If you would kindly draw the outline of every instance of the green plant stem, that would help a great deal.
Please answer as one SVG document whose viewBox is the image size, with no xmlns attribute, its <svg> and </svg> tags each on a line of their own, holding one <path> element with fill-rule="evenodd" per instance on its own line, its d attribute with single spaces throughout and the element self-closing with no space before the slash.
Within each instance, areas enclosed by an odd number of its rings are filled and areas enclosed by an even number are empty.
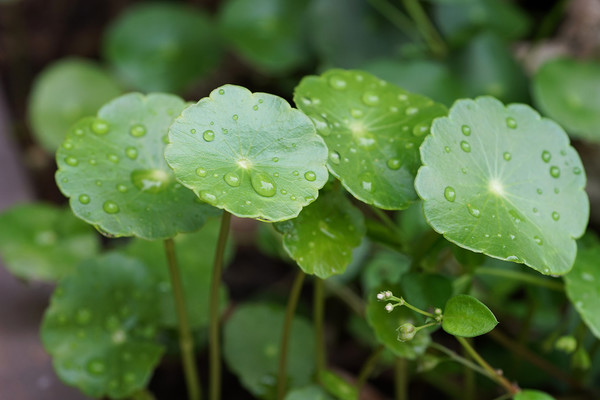
<svg viewBox="0 0 600 400">
<path fill-rule="evenodd" d="M 487 363 L 475 350 L 469 343 L 465 338 L 461 337 L 455 336 L 456 338 L 463 347 L 474 360 L 489 373 L 492 378 L 505 389 L 509 394 L 515 394 L 520 390 L 512 384 L 502 375 L 496 370 Z"/>
<path fill-rule="evenodd" d="M 408 369 L 407 360 L 399 357 L 395 359 L 394 370 L 395 396 L 395 400 L 408 400 Z"/>
<path fill-rule="evenodd" d="M 194 343 L 190 327 L 186 308 L 185 297 L 176 258 L 173 239 L 169 238 L 164 241 L 165 250 L 167 258 L 171 283 L 173 291 L 178 322 L 179 334 L 179 340 L 182 357 L 182 361 L 189 399 L 192 400 L 200 400 L 201 394 L 196 365 L 195 360 Z"/>
<path fill-rule="evenodd" d="M 394 300 L 398 302 L 397 306 L 405 306 L 410 309 L 418 313 L 427 317 L 433 318 L 437 317 L 434 314 L 424 311 L 412 305 L 407 302 L 402 298 L 399 298 L 395 296 L 393 296 L 388 300 Z"/>
<path fill-rule="evenodd" d="M 287 353 L 292 321 L 294 316 L 305 275 L 303 271 L 299 270 L 294 280 L 288 300 L 282 334 L 281 344 L 279 358 L 279 364 L 277 382 L 277 400 L 283 400 L 286 392 L 287 374 Z"/>
<path fill-rule="evenodd" d="M 455 352 L 449 349 L 442 345 L 435 342 L 431 342 L 429 347 L 433 348 L 447 355 L 453 360 L 474 371 L 480 374 L 489 378 L 492 378 L 490 374 L 487 371 L 471 361 L 461 356 Z"/>
<path fill-rule="evenodd" d="M 519 271 L 486 267 L 480 267 L 475 270 L 475 275 L 485 275 L 517 280 L 553 290 L 563 292 L 564 290 L 564 284 L 559 281 L 551 280 L 553 279 L 534 275 Z"/>
<path fill-rule="evenodd" d="M 229 229 L 231 214 L 224 210 L 223 212 L 213 268 L 210 293 L 209 338 L 210 379 L 210 400 L 219 400 L 221 387 L 221 365 L 219 327 L 219 291 L 221 279 L 224 255 Z"/>
<path fill-rule="evenodd" d="M 402 12 L 387 0 L 368 0 L 369 4 L 397 28 L 413 40 L 421 39 L 416 34 L 414 23 Z"/>
<path fill-rule="evenodd" d="M 464 385 L 465 389 L 464 390 L 464 400 L 475 400 L 476 389 L 475 380 L 475 375 L 474 370 L 466 366 L 463 366 L 464 374 L 464 380 L 465 378 Z M 465 349 L 462 350 L 465 351 Z"/>
<path fill-rule="evenodd" d="M 421 6 L 419 0 L 403 0 L 403 3 L 408 13 L 416 24 L 419 31 L 434 55 L 440 58 L 446 57 L 447 52 L 447 48 L 443 40 L 429 19 L 426 13 Z"/>
<path fill-rule="evenodd" d="M 314 282 L 313 314 L 315 332 L 316 354 L 316 371 L 318 378 L 325 369 L 326 363 L 326 350 L 324 336 L 324 295 L 323 280 L 319 278 L 315 277 Z"/>
<path fill-rule="evenodd" d="M 379 360 L 385 348 L 383 345 L 379 345 L 372 353 L 366 361 L 360 371 L 357 379 L 356 386 L 357 392 L 360 398 L 360 393 L 363 387 L 367 380 L 371 375 Z"/>
</svg>

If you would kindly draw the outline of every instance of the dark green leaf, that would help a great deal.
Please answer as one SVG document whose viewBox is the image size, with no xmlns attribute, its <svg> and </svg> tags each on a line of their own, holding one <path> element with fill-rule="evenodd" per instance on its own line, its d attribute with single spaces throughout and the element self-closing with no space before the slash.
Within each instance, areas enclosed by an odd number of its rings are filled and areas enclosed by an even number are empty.
<svg viewBox="0 0 600 400">
<path fill-rule="evenodd" d="M 11 273 L 20 278 L 49 281 L 57 280 L 71 273 L 82 260 L 95 256 L 99 249 L 98 236 L 90 227 L 73 216 L 70 210 L 44 204 L 28 204 L 16 206 L 0 214 L 0 254 L 5 265 Z"/>
<path fill-rule="evenodd" d="M 70 127 L 81 118 L 95 114 L 104 103 L 119 95 L 121 91 L 117 84 L 102 68 L 91 61 L 80 59 L 63 59 L 52 64 L 42 71 L 36 78 L 29 98 L 28 115 L 32 130 L 40 144 L 48 151 L 53 152 L 58 148 L 63 141 Z"/>
<path fill-rule="evenodd" d="M 111 253 L 85 262 L 72 274 L 63 279 L 53 294 L 50 306 L 45 314 L 41 330 L 42 340 L 47 351 L 52 355 L 54 367 L 58 375 L 65 383 L 77 387 L 88 396 L 119 398 L 128 397 L 146 385 L 163 352 L 162 347 L 155 340 L 157 329 L 156 285 L 154 279 L 142 263 L 115 253 Z"/>
<path fill-rule="evenodd" d="M 427 133 L 434 118 L 446 114 L 446 108 L 425 97 L 409 93 L 366 72 L 339 70 L 335 69 L 318 76 L 309 76 L 304 78 L 295 90 L 294 101 L 314 122 L 320 135 L 324 138 L 329 150 L 328 168 L 357 199 L 384 209 L 404 209 L 417 198 L 413 187 L 414 176 L 420 164 L 419 147 Z"/>
<path fill-rule="evenodd" d="M 304 114 L 293 108 L 282 98 L 264 93 L 253 94 L 244 87 L 226 85 L 212 91 L 209 97 L 186 109 L 170 128 L 169 138 L 171 142 L 164 153 L 167 161 L 173 169 L 178 180 L 191 189 L 204 201 L 241 217 L 257 218 L 279 221 L 296 217 L 301 209 L 315 199 L 328 178 L 326 166 L 327 151 L 324 142 L 315 132 L 314 126 Z"/>
<path fill-rule="evenodd" d="M 374 255 L 363 269 L 362 279 L 363 289 L 363 293 L 370 293 L 378 287 L 388 285 L 397 285 L 405 273 L 409 271 L 411 259 L 397 252 L 387 251 L 382 251 Z"/>
<path fill-rule="evenodd" d="M 56 174 L 56 180 L 62 192 L 69 198 L 74 213 L 85 221 L 98 227 L 103 233 L 113 236 L 136 236 L 147 239 L 162 239 L 174 236 L 177 232 L 191 232 L 202 226 L 208 216 L 217 215 L 218 210 L 199 202 L 194 194 L 177 182 L 162 156 L 166 144 L 168 126 L 186 105 L 179 97 L 163 94 L 151 94 L 147 96 L 134 93 L 119 97 L 102 107 L 97 118 L 85 118 L 72 127 L 65 141 L 57 153 L 56 159 L 59 168 Z"/>
<path fill-rule="evenodd" d="M 452 285 L 450 280 L 443 275 L 435 274 L 428 274 L 412 272 L 402 276 L 400 284 L 401 292 L 395 295 L 400 295 L 409 303 L 414 306 L 423 310 L 432 310 L 435 308 L 442 308 L 446 302 L 452 295 Z"/>
<path fill-rule="evenodd" d="M 464 337 L 473 337 L 485 334 L 493 329 L 498 323 L 493 313 L 481 302 L 472 296 L 464 295 L 457 295 L 448 300 L 443 311 L 443 315 L 442 328 L 448 333 L 455 336 Z"/>
<path fill-rule="evenodd" d="M 452 108 L 449 116 L 435 121 L 431 134 L 420 148 L 424 166 L 420 169 L 414 185 L 424 201 L 425 216 L 434 229 L 459 246 L 500 259 L 523 263 L 544 274 L 564 274 L 571 268 L 576 254 L 575 238 L 582 235 L 588 220 L 589 204 L 584 188 L 586 179 L 580 159 L 563 130 L 553 121 L 542 118 L 526 105 L 514 104 L 507 107 L 492 97 L 482 97 L 475 100 L 459 100 Z"/>
</svg>

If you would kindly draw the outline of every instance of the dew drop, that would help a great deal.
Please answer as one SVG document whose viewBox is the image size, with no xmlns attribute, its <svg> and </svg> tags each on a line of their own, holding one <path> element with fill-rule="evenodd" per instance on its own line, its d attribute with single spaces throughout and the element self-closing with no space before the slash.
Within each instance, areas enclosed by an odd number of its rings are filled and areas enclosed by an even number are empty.
<svg viewBox="0 0 600 400">
<path fill-rule="evenodd" d="M 312 120 L 318 133 L 322 136 L 329 136 L 331 133 L 331 128 L 325 117 L 319 116 L 313 116 Z"/>
<path fill-rule="evenodd" d="M 582 171 L 581 170 L 579 167 L 575 167 L 573 168 L 573 172 L 576 176 L 577 175 L 581 174 Z"/>
<path fill-rule="evenodd" d="M 376 106 L 379 102 L 379 97 L 376 93 L 370 92 L 368 91 L 363 94 L 362 99 L 363 103 L 367 105 L 368 106 Z"/>
<path fill-rule="evenodd" d="M 361 185 L 362 189 L 372 194 L 375 190 L 375 186 L 373 181 L 373 177 L 370 173 L 366 172 L 359 175 L 359 181 Z"/>
<path fill-rule="evenodd" d="M 261 104 L 265 101 L 263 99 L 259 99 L 258 102 L 260 104 Z"/>
<path fill-rule="evenodd" d="M 207 174 L 208 173 L 206 169 L 200 167 L 196 169 L 196 174 L 201 177 L 205 177 Z"/>
<path fill-rule="evenodd" d="M 312 171 L 307 171 L 304 175 L 305 179 L 311 182 L 316 180 L 316 174 Z"/>
<path fill-rule="evenodd" d="M 234 172 L 229 172 L 223 176 L 225 181 L 229 186 L 236 187 L 240 186 L 241 182 L 241 180 L 239 176 Z"/>
<path fill-rule="evenodd" d="M 90 198 L 89 196 L 85 194 L 81 194 L 79 197 L 79 202 L 82 204 L 86 205 L 90 203 Z"/>
<path fill-rule="evenodd" d="M 508 128 L 512 129 L 516 129 L 517 127 L 517 123 L 515 119 L 511 117 L 508 117 L 506 120 L 506 124 Z"/>
<path fill-rule="evenodd" d="M 191 129 L 190 132 L 192 134 L 196 134 L 197 130 L 196 132 L 196 129 Z"/>
<path fill-rule="evenodd" d="M 133 160 L 135 160 L 138 156 L 138 150 L 134 147 L 130 146 L 125 149 L 125 153 L 127 157 Z"/>
<path fill-rule="evenodd" d="M 84 133 L 85 133 L 83 129 L 79 128 L 75 129 L 74 133 L 75 135 L 80 136 L 84 135 Z"/>
<path fill-rule="evenodd" d="M 143 137 L 146 133 L 146 128 L 144 125 L 140 124 L 135 124 L 137 125 L 133 125 L 130 129 L 130 134 L 135 137 Z"/>
<path fill-rule="evenodd" d="M 221 95 L 224 95 L 225 92 L 224 89 L 219 89 L 218 93 Z"/>
<path fill-rule="evenodd" d="M 446 153 L 450 153 L 451 151 L 450 147 L 446 146 L 445 145 L 444 149 Z"/>
<path fill-rule="evenodd" d="M 126 185 L 122 184 L 118 184 L 117 183 L 116 188 L 119 192 L 123 193 L 127 192 L 128 189 Z"/>
<path fill-rule="evenodd" d="M 342 78 L 336 75 L 334 75 L 330 77 L 328 81 L 330 86 L 335 89 L 340 90 L 346 88 L 347 84 L 347 82 Z"/>
<path fill-rule="evenodd" d="M 419 137 L 429 133 L 429 124 L 427 123 L 421 123 L 414 126 L 412 133 L 415 136 Z"/>
<path fill-rule="evenodd" d="M 107 157 L 108 160 L 115 164 L 119 162 L 119 157 L 115 154 L 108 154 Z"/>
<path fill-rule="evenodd" d="M 71 150 L 73 148 L 73 144 L 70 142 L 66 141 L 63 143 L 63 147 L 68 150 Z"/>
<path fill-rule="evenodd" d="M 254 111 L 258 111 L 259 109 L 258 105 L 254 105 L 253 108 Z"/>
<path fill-rule="evenodd" d="M 277 157 L 273 157 L 272 160 L 274 162 L 278 162 L 279 160 L 279 158 Z"/>
<path fill-rule="evenodd" d="M 519 223 L 522 222 L 522 217 L 514 210 L 509 210 L 509 213 L 513 219 L 515 223 Z"/>
<path fill-rule="evenodd" d="M 284 195 L 287 194 L 287 190 L 283 189 L 282 190 L 281 188 L 280 193 Z"/>
<path fill-rule="evenodd" d="M 397 158 L 392 158 L 387 161 L 387 166 L 392 170 L 398 170 L 401 166 L 402 165 L 401 161 Z"/>
<path fill-rule="evenodd" d="M 543 240 L 538 236 L 534 236 L 534 241 L 535 241 L 537 245 L 541 245 L 543 244 Z"/>
<path fill-rule="evenodd" d="M 454 202 L 456 197 L 456 193 L 453 187 L 449 186 L 447 186 L 444 191 L 444 196 L 448 202 Z"/>
<path fill-rule="evenodd" d="M 550 175 L 554 178 L 559 178 L 560 176 L 560 168 L 557 166 L 552 166 L 550 169 Z"/>
<path fill-rule="evenodd" d="M 295 176 L 299 176 L 299 172 L 296 170 L 291 173 Z"/>
<path fill-rule="evenodd" d="M 276 193 L 276 187 L 275 183 L 272 178 L 268 175 L 264 173 L 253 173 L 251 176 L 251 184 L 254 190 L 260 195 L 264 197 L 273 197 Z"/>
<path fill-rule="evenodd" d="M 469 204 L 467 204 L 467 207 L 470 214 L 474 217 L 479 218 L 480 216 L 480 210 L 474 207 Z"/>
<path fill-rule="evenodd" d="M 558 212 L 554 211 L 552 213 L 552 218 L 554 221 L 558 221 L 560 218 L 560 214 Z"/>
<path fill-rule="evenodd" d="M 214 140 L 215 136 L 214 132 L 211 130 L 207 130 L 203 132 L 203 137 L 206 142 L 210 142 Z"/>
<path fill-rule="evenodd" d="M 212 193 L 208 191 L 203 191 L 199 193 L 200 198 L 205 202 L 211 204 L 211 205 L 215 205 L 217 201 L 217 197 Z"/>
<path fill-rule="evenodd" d="M 551 155 L 549 151 L 544 150 L 542 153 L 541 157 L 544 162 L 548 163 L 551 159 Z"/>
<path fill-rule="evenodd" d="M 467 152 L 467 153 L 471 151 L 471 147 L 469 143 L 465 141 L 461 141 L 460 144 L 461 149 L 465 152 Z"/>
<path fill-rule="evenodd" d="M 167 188 L 170 181 L 170 177 L 168 173 L 163 170 L 157 169 L 149 169 L 145 170 L 134 170 L 131 174 L 130 178 L 133 185 L 141 191 L 154 194 L 162 191 Z"/>
<path fill-rule="evenodd" d="M 109 200 L 110 201 L 105 201 L 103 205 L 103 209 L 106 213 L 111 214 L 115 214 L 119 212 L 120 210 L 119 206 L 114 202 Z"/>
<path fill-rule="evenodd" d="M 504 152 L 503 156 L 504 160 L 509 161 L 512 159 L 512 155 L 508 152 Z"/>
<path fill-rule="evenodd" d="M 418 113 L 419 109 L 415 107 L 409 107 L 405 110 L 405 114 L 408 115 L 413 115 L 417 113 Z"/>
<path fill-rule="evenodd" d="M 471 134 L 471 128 L 467 125 L 462 125 L 461 129 L 463 134 L 466 136 L 470 136 Z"/>
<path fill-rule="evenodd" d="M 329 158 L 332 163 L 337 165 L 338 164 L 340 163 L 340 156 L 338 152 L 337 151 L 333 151 L 329 153 Z"/>
<path fill-rule="evenodd" d="M 232 117 L 233 120 L 236 121 L 240 118 L 239 117 L 237 114 L 234 114 Z"/>
<path fill-rule="evenodd" d="M 96 180 L 95 182 L 96 186 L 100 187 L 101 185 L 102 187 L 102 181 L 100 180 Z"/>
<path fill-rule="evenodd" d="M 78 160 L 75 157 L 69 156 L 64 159 L 67 164 L 74 167 L 78 165 L 79 164 Z"/>
<path fill-rule="evenodd" d="M 161 139 L 164 144 L 168 144 L 170 143 L 169 138 L 167 134 L 163 135 Z"/>
<path fill-rule="evenodd" d="M 97 118 L 92 122 L 91 127 L 91 129 L 94 133 L 98 135 L 102 135 L 106 134 L 109 130 L 109 126 L 107 122 L 101 119 Z"/>
<path fill-rule="evenodd" d="M 91 165 L 95 166 L 97 163 L 96 159 L 92 159 L 94 158 L 91 159 L 87 162 Z"/>
</svg>

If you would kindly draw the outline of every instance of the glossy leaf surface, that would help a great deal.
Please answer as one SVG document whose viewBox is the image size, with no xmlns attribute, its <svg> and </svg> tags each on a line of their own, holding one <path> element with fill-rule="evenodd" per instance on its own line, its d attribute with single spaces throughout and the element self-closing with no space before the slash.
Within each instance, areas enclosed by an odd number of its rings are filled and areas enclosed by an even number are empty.
<svg viewBox="0 0 600 400">
<path fill-rule="evenodd" d="M 26 204 L 16 206 L 0 214 L 0 257 L 9 271 L 17 277 L 28 280 L 56 281 L 71 273 L 82 260 L 94 256 L 99 250 L 98 236 L 93 229 L 73 216 L 70 210 L 44 204 Z"/>
<path fill-rule="evenodd" d="M 81 118 L 95 114 L 102 105 L 120 94 L 121 90 L 113 78 L 109 75 L 99 66 L 91 61 L 80 59 L 63 59 L 52 64 L 41 72 L 35 80 L 29 100 L 29 122 L 38 142 L 47 150 L 53 152 L 61 145 L 70 127 Z"/>
<path fill-rule="evenodd" d="M 305 273 L 316 275 L 324 280 L 333 275 L 343 273 L 352 260 L 352 249 L 359 246 L 365 233 L 364 218 L 362 213 L 349 202 L 341 191 L 322 193 L 315 202 L 304 208 L 298 217 L 287 221 L 277 223 L 276 228 L 283 233 L 283 244 L 286 250 Z"/>
<path fill-rule="evenodd" d="M 498 323 L 493 313 L 481 302 L 472 296 L 464 295 L 457 295 L 448 300 L 443 310 L 443 317 L 442 326 L 443 330 L 452 335 L 462 337 L 473 337 L 485 334 L 493 329 Z"/>
<path fill-rule="evenodd" d="M 263 398 L 274 395 L 276 382 L 280 345 L 285 312 L 282 307 L 264 303 L 244 304 L 237 308 L 226 324 L 224 330 L 224 357 L 229 367 L 240 379 L 243 386 L 256 396 Z M 309 323 L 303 318 L 296 316 L 292 322 L 288 353 L 287 379 L 289 388 L 301 387 L 309 383 L 314 370 L 315 347 L 313 329 Z"/>
<path fill-rule="evenodd" d="M 163 158 L 163 152 L 166 145 L 168 127 L 184 107 L 184 101 L 175 96 L 163 94 L 142 95 L 133 93 L 119 97 L 102 107 L 97 118 L 86 118 L 74 125 L 57 154 L 58 169 L 56 179 L 60 189 L 70 200 L 71 208 L 76 215 L 110 236 L 136 236 L 146 239 L 165 239 L 181 232 L 193 231 L 202 226 L 208 216 L 218 214 L 218 210 L 199 202 L 193 193 L 175 181 L 175 177 Z"/>
<path fill-rule="evenodd" d="M 425 97 L 407 92 L 368 73 L 355 70 L 350 71 L 334 69 L 319 76 L 306 76 L 295 89 L 294 101 L 313 121 L 319 134 L 324 138 L 329 150 L 328 166 L 331 173 L 337 177 L 351 194 L 361 201 L 386 209 L 403 209 L 416 199 L 413 183 L 415 174 L 420 164 L 418 148 L 429 131 L 433 119 L 446 113 L 445 107 Z"/>
<path fill-rule="evenodd" d="M 237 216 L 277 221 L 293 218 L 298 215 L 301 209 L 317 198 L 319 189 L 326 183 L 328 176 L 326 166 L 327 150 L 322 140 L 315 132 L 314 127 L 308 118 L 279 97 L 264 93 L 253 93 L 240 86 L 226 85 L 212 91 L 209 97 L 186 109 L 170 128 L 169 138 L 171 143 L 165 151 L 165 157 L 180 182 L 194 191 L 200 199 L 216 207 L 224 209 Z"/>
<path fill-rule="evenodd" d="M 141 262 L 113 253 L 86 261 L 71 275 L 62 280 L 52 296 L 50 307 L 45 313 L 41 333 L 44 346 L 52 356 L 54 368 L 61 379 L 66 383 L 77 387 L 88 396 L 97 397 L 125 398 L 145 387 L 163 352 L 163 348 L 155 341 L 157 313 L 155 301 L 155 281 Z"/>
<path fill-rule="evenodd" d="M 176 3 L 140 3 L 130 8 L 116 19 L 106 32 L 103 45 L 105 56 L 121 78 L 127 85 L 137 90 L 148 92 L 156 91 L 179 92 L 214 68 L 219 64 L 222 53 L 219 36 L 215 27 L 206 15 L 197 9 Z"/>
<path fill-rule="evenodd" d="M 424 166 L 420 169 L 414 185 L 424 201 L 423 207 L 427 220 L 434 229 L 459 246 L 500 259 L 523 263 L 544 274 L 564 274 L 571 268 L 576 255 L 576 245 L 574 239 L 582 235 L 587 224 L 589 209 L 588 197 L 584 191 L 586 177 L 577 152 L 571 147 L 564 131 L 553 121 L 543 118 L 526 105 L 515 104 L 506 106 L 491 97 L 482 97 L 475 100 L 459 100 L 452 108 L 449 116 L 435 121 L 431 134 L 420 148 Z"/>
<path fill-rule="evenodd" d="M 564 126 L 568 132 L 583 139 L 594 141 L 600 141 L 600 98 L 596 95 L 600 89 L 600 64 L 592 61 L 580 61 L 568 59 L 556 59 L 547 62 L 538 70 L 532 82 L 532 92 L 535 103 L 543 112 Z"/>
</svg>

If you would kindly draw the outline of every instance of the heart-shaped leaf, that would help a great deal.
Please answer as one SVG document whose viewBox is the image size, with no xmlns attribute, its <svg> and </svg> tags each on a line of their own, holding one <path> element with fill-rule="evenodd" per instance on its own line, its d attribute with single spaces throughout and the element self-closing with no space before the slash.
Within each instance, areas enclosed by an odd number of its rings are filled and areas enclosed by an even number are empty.
<svg viewBox="0 0 600 400">
<path fill-rule="evenodd" d="M 278 370 L 279 355 L 285 311 L 281 306 L 263 303 L 241 305 L 237 308 L 226 324 L 224 330 L 224 357 L 229 367 L 240 379 L 243 386 L 256 396 L 263 398 L 274 392 Z M 300 387 L 309 383 L 314 370 L 315 347 L 313 329 L 307 320 L 295 315 L 291 325 L 291 334 L 289 339 L 287 377 L 290 388 Z"/>
<path fill-rule="evenodd" d="M 303 209 L 297 218 L 275 224 L 277 228 L 283 235 L 283 244 L 286 250 L 304 272 L 326 279 L 332 275 L 343 273 L 348 265 L 352 260 L 352 249 L 360 245 L 362 239 L 365 234 L 364 215 L 348 201 L 341 190 L 321 194 L 315 202 Z"/>
<path fill-rule="evenodd" d="M 446 114 L 445 107 L 419 95 L 413 94 L 362 71 L 329 70 L 322 75 L 305 77 L 295 89 L 294 102 L 314 121 L 318 132 L 324 139 L 329 149 L 329 169 L 357 199 L 384 209 L 404 209 L 417 198 L 413 187 L 414 176 L 420 164 L 418 149 L 429 129 L 433 118 Z"/>
<path fill-rule="evenodd" d="M 540 391 L 528 389 L 524 389 L 516 394 L 514 397 L 514 400 L 555 400 L 555 398 L 551 396 L 546 393 Z"/>
<path fill-rule="evenodd" d="M 95 114 L 103 104 L 119 95 L 121 91 L 116 82 L 101 68 L 93 62 L 81 59 L 63 59 L 52 64 L 41 72 L 35 80 L 29 100 L 28 115 L 32 130 L 40 144 L 49 151 L 54 152 L 63 141 L 70 127 L 81 118 Z"/>
<path fill-rule="evenodd" d="M 434 229 L 459 246 L 500 259 L 523 263 L 544 274 L 564 274 L 571 268 L 576 255 L 576 245 L 574 239 L 582 235 L 587 224 L 589 209 L 588 199 L 584 190 L 586 178 L 577 152 L 571 147 L 564 131 L 553 121 L 543 118 L 526 105 L 514 104 L 506 107 L 497 100 L 490 97 L 482 97 L 475 100 L 458 100 L 452 108 L 449 116 L 435 121 L 431 134 L 422 145 L 421 152 L 424 166 L 419 170 L 415 184 L 417 191 L 424 201 L 423 207 L 427 220 Z"/>
<path fill-rule="evenodd" d="M 498 323 L 493 313 L 481 302 L 472 296 L 466 295 L 458 295 L 449 299 L 444 307 L 442 325 L 443 330 L 452 335 L 462 337 L 473 337 L 485 334 L 493 329 Z"/>
<path fill-rule="evenodd" d="M 170 129 L 169 138 L 171 143 L 165 151 L 165 157 L 179 181 L 191 189 L 205 202 L 241 217 L 258 218 L 275 221 L 285 220 L 297 216 L 301 209 L 315 199 L 328 178 L 326 165 L 327 149 L 308 118 L 298 110 L 292 109 L 283 98 L 264 93 L 253 94 L 242 86 L 226 85 L 212 91 L 209 97 L 188 108 L 175 120 Z"/>
<path fill-rule="evenodd" d="M 597 338 L 600 338 L 600 296 L 600 269 L 598 263 L 600 259 L 600 243 L 596 237 L 589 234 L 584 237 L 585 244 L 579 247 L 577 257 L 572 270 L 564 276 L 566 293 L 571 302 L 575 307 L 587 325 Z"/>
<path fill-rule="evenodd" d="M 217 31 L 208 17 L 197 9 L 179 3 L 153 2 L 137 4 L 118 17 L 107 30 L 103 44 L 105 57 L 126 84 L 138 90 L 149 92 L 156 91 L 179 92 L 217 66 L 220 61 L 222 51 Z"/>
<path fill-rule="evenodd" d="M 105 234 L 116 236 L 136 236 L 146 239 L 162 239 L 174 236 L 178 232 L 194 231 L 203 225 L 207 216 L 218 214 L 218 210 L 199 202 L 192 192 L 176 182 L 163 157 L 168 127 L 186 105 L 179 97 L 163 94 L 142 95 L 133 93 L 119 97 L 102 107 L 97 118 L 86 118 L 74 125 L 57 154 L 58 170 L 56 174 L 56 180 L 61 190 L 70 200 L 71 208 L 76 215 L 87 222 L 96 226 Z"/>
<path fill-rule="evenodd" d="M 99 250 L 98 236 L 93 229 L 73 216 L 71 210 L 44 204 L 28 204 L 16 206 L 0 214 L 0 255 L 7 269 L 16 276 L 23 279 L 33 279 L 47 281 L 55 281 L 69 274 L 82 260 L 94 256 Z"/>
<path fill-rule="evenodd" d="M 312 385 L 304 388 L 292 390 L 286 395 L 285 400 L 332 400 L 334 399 L 330 396 L 322 389 L 318 386 Z"/>
<path fill-rule="evenodd" d="M 386 311 L 385 307 L 385 303 L 377 300 L 377 293 L 386 290 L 390 290 L 394 293 L 402 293 L 398 285 L 385 285 L 378 288 L 369 294 L 366 312 L 367 321 L 373 330 L 379 342 L 384 345 L 397 356 L 411 360 L 413 360 L 424 354 L 431 341 L 428 331 L 424 329 L 419 331 L 412 340 L 403 342 L 398 340 L 398 335 L 397 328 L 406 323 L 416 324 L 423 322 L 422 316 L 412 311 L 405 307 L 398 307 L 391 312 Z"/>
<path fill-rule="evenodd" d="M 242 56 L 260 69 L 273 72 L 282 72 L 303 64 L 307 60 L 309 53 L 305 50 L 303 16 L 306 4 L 304 0 L 255 0 L 251 1 L 241 0 L 228 0 L 220 12 L 220 28 L 222 33 Z"/>
<path fill-rule="evenodd" d="M 54 367 L 59 377 L 66 383 L 77 387 L 88 396 L 98 397 L 124 398 L 145 387 L 163 352 L 163 348 L 155 340 L 157 330 L 156 283 L 144 264 L 116 253 L 111 253 L 82 263 L 74 273 L 62 280 L 52 296 L 51 303 L 44 316 L 41 332 L 44 347 L 52 355 Z"/>
<path fill-rule="evenodd" d="M 591 61 L 580 61 L 568 59 L 556 59 L 547 62 L 538 70 L 532 81 L 532 93 L 536 104 L 543 112 L 563 125 L 569 133 L 584 139 L 594 141 L 600 141 L 600 100 L 596 94 L 600 89 L 600 63 Z"/>
<path fill-rule="evenodd" d="M 176 256 L 186 301 L 189 323 L 192 329 L 204 327 L 208 324 L 210 283 L 212 274 L 214 255 L 214 250 L 217 244 L 220 224 L 218 220 L 211 219 L 204 225 L 200 231 L 190 234 L 179 234 L 174 239 Z M 158 282 L 160 320 L 163 325 L 174 328 L 178 325 L 174 301 L 164 246 L 161 241 L 148 241 L 140 239 L 135 239 L 123 250 L 128 254 L 144 262 Z M 225 253 L 225 265 L 231 261 L 233 254 L 231 240 L 227 240 L 228 246 Z M 226 304 L 227 292 L 222 285 L 219 304 Z"/>
</svg>

